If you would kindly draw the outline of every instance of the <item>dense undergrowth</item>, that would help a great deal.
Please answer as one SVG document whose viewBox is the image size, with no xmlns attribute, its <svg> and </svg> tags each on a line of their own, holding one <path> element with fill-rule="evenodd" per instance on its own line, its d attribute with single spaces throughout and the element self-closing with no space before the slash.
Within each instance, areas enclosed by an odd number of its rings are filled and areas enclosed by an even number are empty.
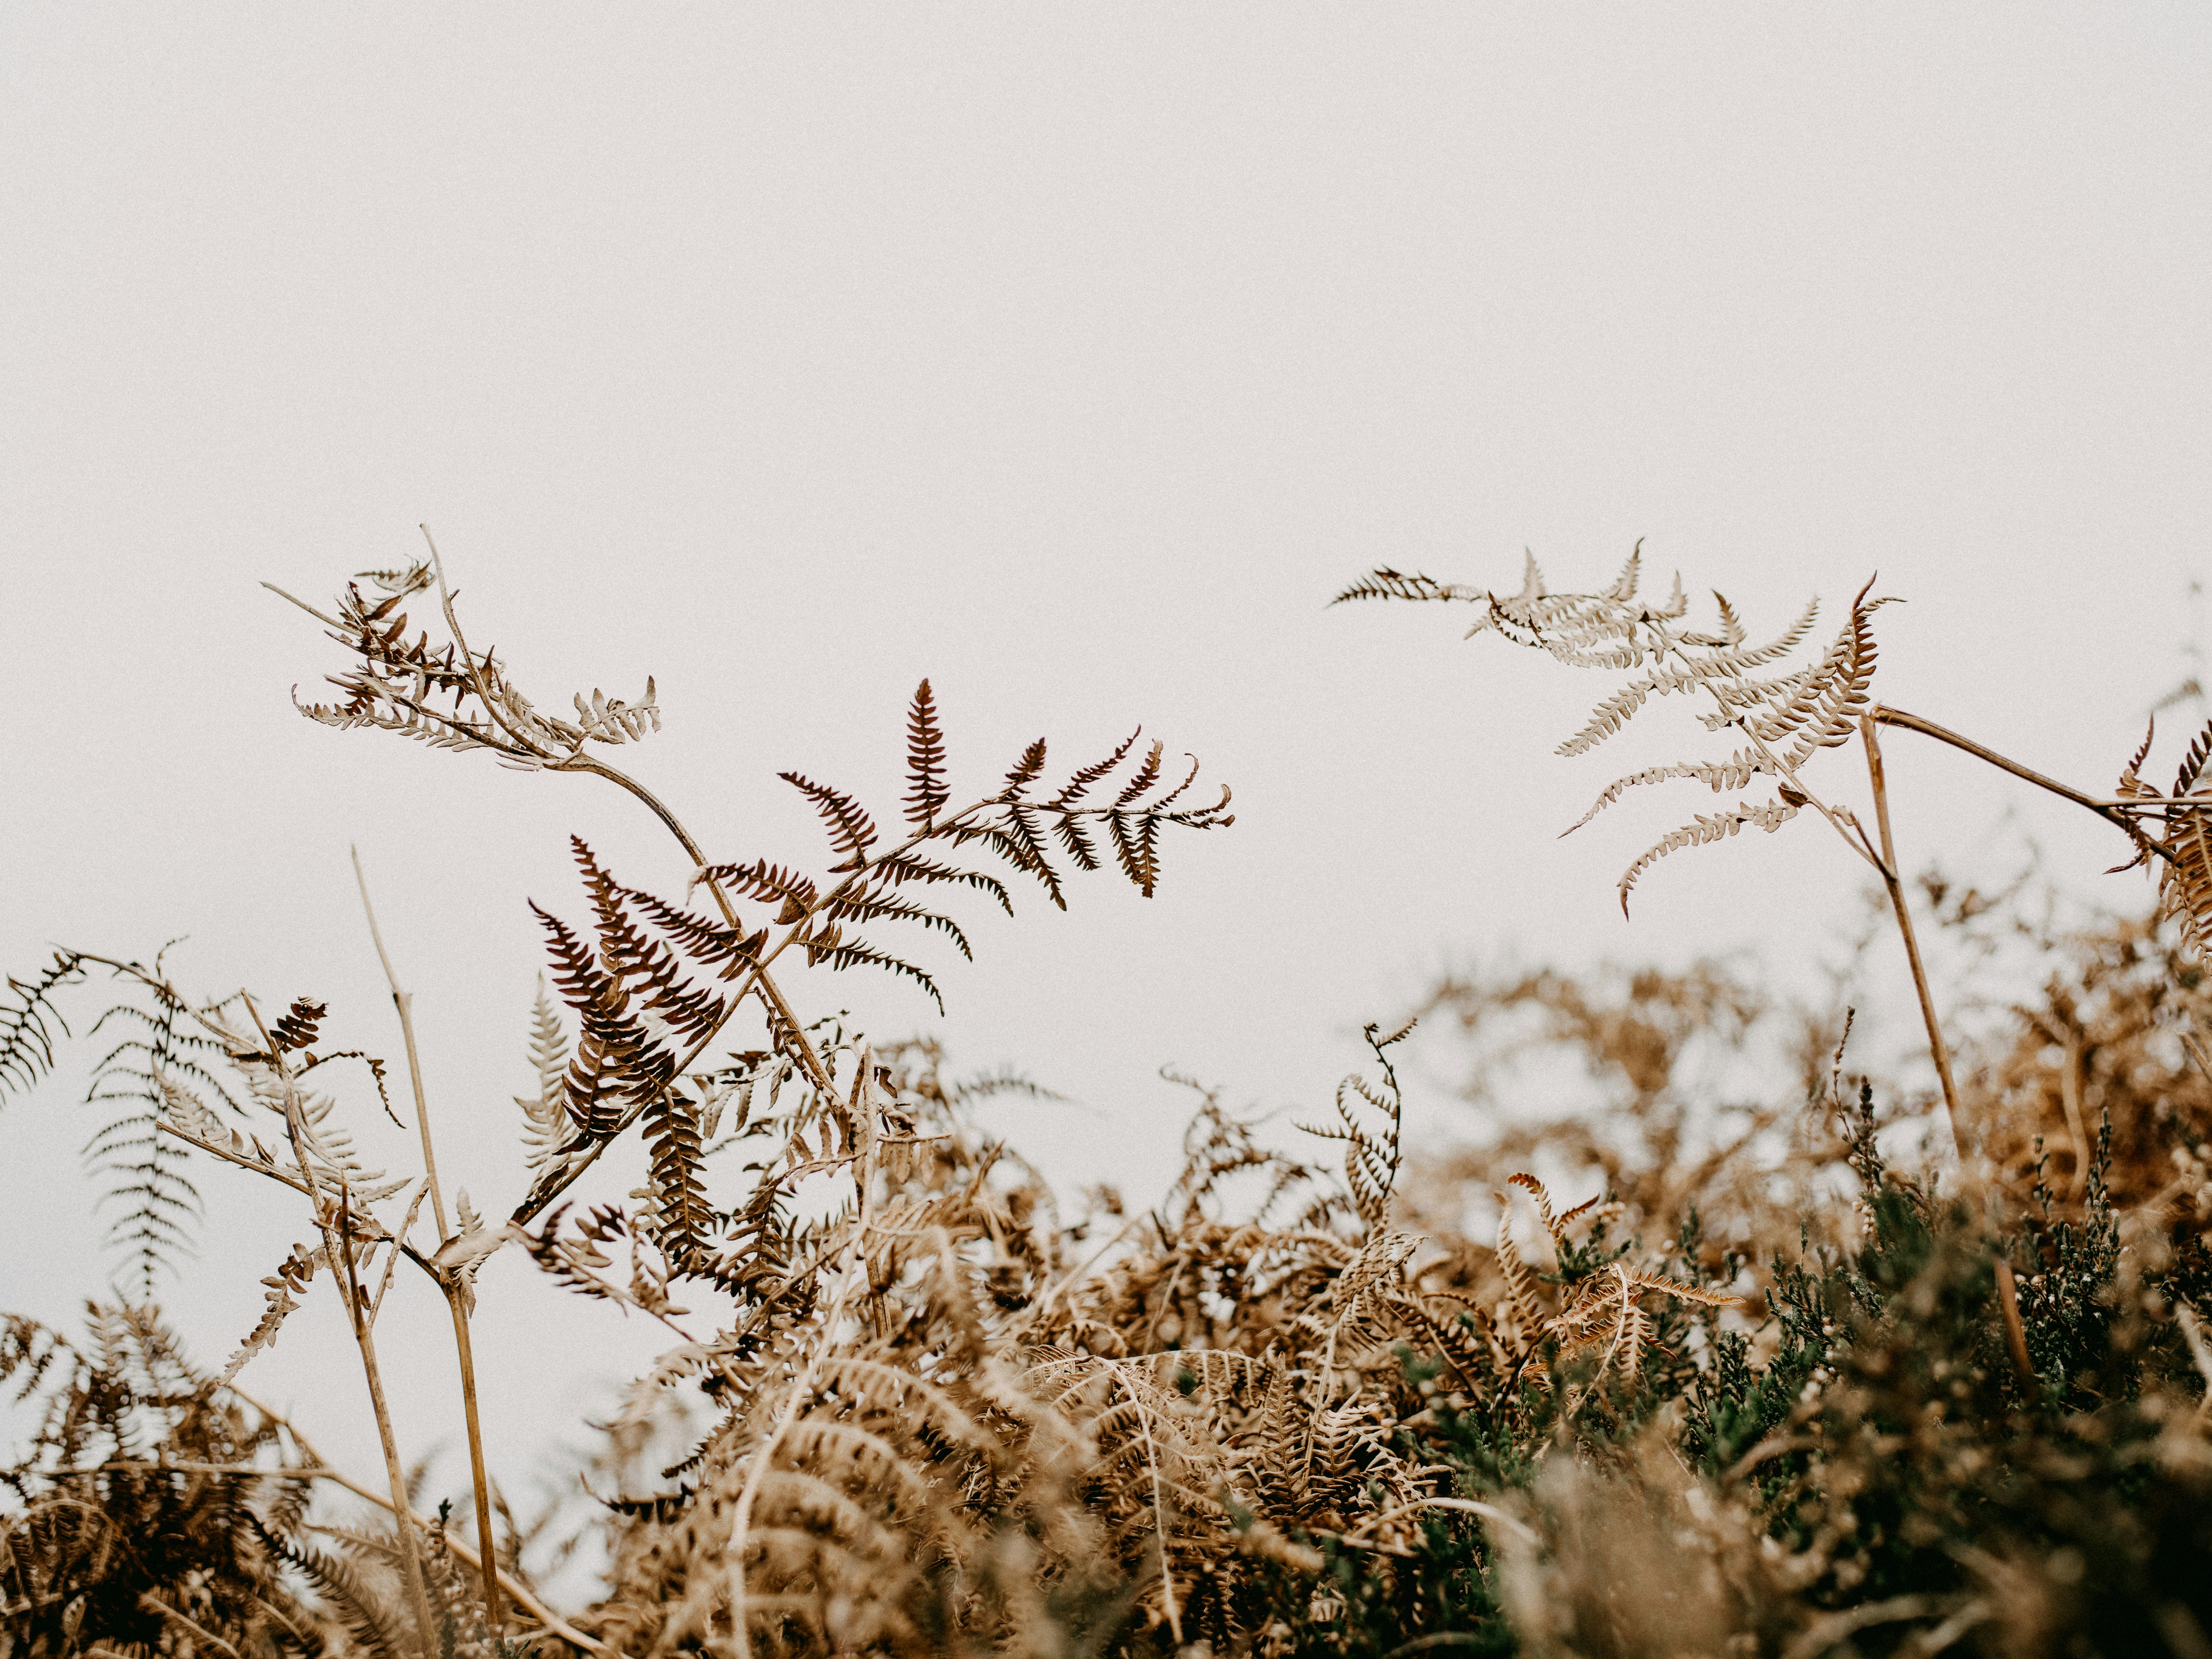
<svg viewBox="0 0 2212 1659">
<path fill-rule="evenodd" d="M 944 739 L 927 684 L 908 714 L 912 789 L 891 838 L 851 796 L 791 774 L 823 816 L 836 861 L 815 878 L 781 863 L 711 860 L 661 804 L 587 748 L 647 736 L 658 707 L 578 697 L 576 722 L 541 715 L 444 606 L 449 643 L 410 642 L 397 606 L 432 583 L 416 568 L 323 618 L 356 659 L 325 724 L 377 726 L 532 769 L 592 770 L 632 791 L 684 842 L 712 907 L 697 909 L 623 885 L 578 842 L 589 921 L 543 911 L 559 1001 L 540 995 L 521 1121 L 534 1185 L 504 1220 L 447 1210 L 437 1181 L 362 1169 L 325 1074 L 374 1110 L 387 1067 L 319 1047 L 319 1005 L 193 1000 L 165 967 L 71 951 L 15 991 L 0 1038 L 0 1078 L 27 1087 L 52 1068 L 66 999 L 108 985 L 117 1033 L 93 1092 L 111 1108 L 95 1155 L 134 1189 L 135 1294 L 93 1310 L 81 1338 L 15 1316 L 0 1344 L 0 1376 L 34 1413 L 0 1516 L 0 1656 L 628 1654 L 1683 1655 L 2212 1653 L 2212 1353 L 2197 1317 L 2212 1291 L 2212 1081 L 2194 1044 L 2207 1012 L 2196 917 L 2111 921 L 2061 937 L 1930 878 L 1925 917 L 2025 938 L 2043 982 L 1979 1020 L 1929 1097 L 1856 1065 L 1838 1010 L 1792 1017 L 1719 968 L 1442 985 L 1413 1030 L 1369 1028 L 1370 1060 L 1292 1153 L 1205 1096 L 1177 1184 L 1143 1208 L 1100 1188 L 1073 1211 L 974 1121 L 932 1043 L 880 1043 L 801 1012 L 775 973 L 878 966 L 932 985 L 923 969 L 860 935 L 899 922 L 966 940 L 919 892 L 1008 904 L 1018 878 L 1059 903 L 1075 873 L 1110 866 L 1151 891 L 1166 832 L 1230 822 L 1133 744 L 1048 785 L 1042 740 L 974 805 L 953 811 Z M 599 1480 L 610 1566 L 591 1605 L 556 1613 L 528 1580 L 519 1529 L 477 1480 L 428 1515 L 381 1408 L 374 1325 L 386 1296 L 434 1288 L 453 1309 L 466 1423 L 477 1444 L 468 1332 L 477 1266 L 499 1249 L 525 1250 L 556 1285 L 661 1322 L 670 1346 L 612 1419 Z M 304 1234 L 268 1281 L 268 1316 L 222 1370 L 191 1362 L 150 1294 L 184 1211 L 174 1186 L 185 1153 L 291 1189 Z M 384 1482 L 336 1468 L 238 1386 L 242 1366 L 324 1285 L 353 1330 L 388 1457 Z M 1613 1104 L 1420 1159 L 1401 1146 L 1401 1043 L 1457 1035 L 1478 1098 L 1531 1052 L 1579 1065 Z M 1803 759 L 1849 737 L 1872 661 L 1862 602 L 1825 666 L 1761 706 L 1808 710 L 1806 754 L 1741 751 L 1725 777 L 1769 775 L 1800 803 Z M 645 1147 L 636 1202 L 578 1207 L 568 1188 L 635 1127 Z M 1802 1027 L 1758 1088 L 1720 1096 L 1692 1057 L 1747 1056 L 1794 1017 Z M 1573 616 L 1630 614 L 1634 572 Z M 1727 611 L 1705 660 L 1753 657 Z M 1680 606 L 1632 613 L 1662 643 Z"/>
</svg>

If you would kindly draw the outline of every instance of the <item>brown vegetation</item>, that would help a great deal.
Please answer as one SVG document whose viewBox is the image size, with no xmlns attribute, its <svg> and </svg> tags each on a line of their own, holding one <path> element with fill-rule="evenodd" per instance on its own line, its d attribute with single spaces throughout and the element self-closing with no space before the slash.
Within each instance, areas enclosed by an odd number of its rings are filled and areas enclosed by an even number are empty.
<svg viewBox="0 0 2212 1659">
<path fill-rule="evenodd" d="M 1051 773 L 1041 739 L 964 805 L 929 685 L 907 713 L 909 787 L 891 833 L 854 796 L 793 772 L 830 843 L 822 867 L 709 858 L 671 809 L 605 757 L 658 729 L 655 691 L 542 714 L 494 655 L 472 652 L 434 565 L 369 575 L 319 617 L 352 660 L 313 719 L 614 782 L 657 816 L 697 868 L 684 896 L 628 887 L 578 840 L 582 921 L 542 908 L 554 995 L 540 986 L 520 1116 L 533 1184 L 504 1219 L 446 1207 L 403 989 L 411 1102 L 392 1100 L 381 1061 L 322 1045 L 320 1005 L 190 998 L 164 965 L 67 951 L 0 1018 L 0 1079 L 27 1087 L 52 1066 L 61 999 L 94 975 L 115 984 L 119 1030 L 94 1097 L 121 1104 L 95 1152 L 127 1178 L 143 1304 L 178 1233 L 184 1148 L 292 1192 L 302 1231 L 267 1281 L 267 1314 L 218 1376 L 192 1367 L 149 1305 L 101 1309 L 82 1347 L 19 1317 L 0 1346 L 0 1372 L 44 1413 L 0 1519 L 0 1654 L 550 1653 L 1411 1653 L 1434 1648 L 1600 1655 L 2212 1651 L 2212 1449 L 2205 1419 L 2212 1194 L 2198 950 L 2212 911 L 2196 748 L 2165 796 L 2127 774 L 2102 801 L 1987 757 L 2107 817 L 2161 872 L 2164 917 L 2037 940 L 2050 975 L 1984 1038 L 1949 1053 L 1888 829 L 1875 723 L 1965 738 L 1875 704 L 1867 593 L 1821 657 L 1788 668 L 1814 616 L 1755 648 L 1724 599 L 1712 630 L 1638 599 L 1637 560 L 1605 593 L 1552 596 L 1534 568 L 1512 599 L 1382 570 L 1349 594 L 1469 603 L 1489 629 L 1572 664 L 1637 673 L 1564 748 L 1594 747 L 1655 696 L 1697 695 L 1736 750 L 1622 778 L 1584 818 L 1657 781 L 1774 793 L 1673 832 L 1630 866 L 1621 896 L 1667 854 L 1816 811 L 1875 874 L 1905 935 L 1942 1090 L 1925 1103 L 1852 1070 L 1844 1020 L 1777 1009 L 1720 969 L 1446 983 L 1420 1015 L 1468 1038 L 1476 1098 L 1517 1055 L 1571 1060 L 1610 1093 L 1605 1113 L 1506 1127 L 1456 1153 L 1411 1160 L 1401 1142 L 1401 1030 L 1367 1029 L 1371 1054 L 1295 1156 L 1204 1095 L 1175 1188 L 1143 1210 L 1103 1189 L 1073 1216 L 1014 1154 L 982 1137 L 931 1043 L 872 1042 L 806 1010 L 804 971 L 880 968 L 935 993 L 927 970 L 879 941 L 897 924 L 969 943 L 949 899 L 1011 907 L 1024 880 L 1064 905 L 1073 876 L 1111 866 L 1150 894 L 1171 830 L 1227 827 L 1228 810 L 1135 738 L 1072 774 Z M 485 1482 L 469 1335 L 477 1267 L 509 1248 L 566 1288 L 659 1322 L 670 1343 L 610 1428 L 607 1578 L 592 1606 L 558 1614 L 530 1581 Z M 426 1279 L 453 1310 L 477 1546 L 419 1504 L 380 1396 L 374 1329 L 386 1296 Z M 240 1373 L 320 1281 L 346 1310 L 386 1456 L 380 1491 L 336 1469 L 238 1389 Z M 395 1178 L 362 1166 L 327 1079 L 345 1077 L 353 1109 L 415 1111 L 424 1171 Z M 641 1201 L 579 1209 L 566 1194 L 636 1127 L 643 1144 Z M 1805 777 L 1821 749 L 1866 748 L 1877 830 Z M 1972 1161 L 1894 1168 L 1884 1130 L 1939 1110 Z M 1743 1100 L 1717 1099 L 1692 1060 L 1756 1052 L 1788 1056 Z M 640 1467 L 642 1448 L 686 1400 L 705 1414 L 678 1457 Z M 333 1521 L 309 1499 L 319 1484 L 375 1505 L 369 1526 Z M 411 631 L 403 605 L 434 588 L 446 637 Z"/>
</svg>

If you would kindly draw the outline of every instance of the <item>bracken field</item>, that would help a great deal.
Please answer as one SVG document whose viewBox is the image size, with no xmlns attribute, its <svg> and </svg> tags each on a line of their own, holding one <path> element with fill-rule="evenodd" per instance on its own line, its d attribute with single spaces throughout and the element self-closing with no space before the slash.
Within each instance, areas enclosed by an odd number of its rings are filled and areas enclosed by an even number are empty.
<svg viewBox="0 0 2212 1659">
<path fill-rule="evenodd" d="M 1366 1031 L 1370 1060 L 1295 1138 L 1196 1094 L 1182 1176 L 1162 1194 L 1057 1194 L 974 1122 L 976 1097 L 1019 1081 L 953 1082 L 933 1042 L 858 1032 L 825 1012 L 839 971 L 880 969 L 938 990 L 902 942 L 933 930 L 963 952 L 976 908 L 1077 902 L 1085 880 L 1154 887 L 1184 835 L 1234 833 L 1229 792 L 1146 738 L 1071 766 L 1042 740 L 991 765 L 954 756 L 926 681 L 906 712 L 907 793 L 875 805 L 795 771 L 827 847 L 714 862 L 679 813 L 616 763 L 661 723 L 654 690 L 545 709 L 465 629 L 435 556 L 357 577 L 311 614 L 343 656 L 311 718 L 538 770 L 592 774 L 665 826 L 695 869 L 685 891 L 642 891 L 576 840 L 577 890 L 541 910 L 547 966 L 516 1069 L 532 1186 L 507 1214 L 478 1215 L 437 1162 L 406 992 L 393 980 L 404 1053 L 337 1052 L 313 997 L 199 996 L 143 940 L 94 941 L 13 967 L 0 1027 L 0 1085 L 39 1089 L 73 1044 L 95 1066 L 90 1162 L 123 1199 L 124 1288 L 71 1329 L 9 1316 L 0 1375 L 27 1431 L 0 1500 L 0 1657 L 198 1656 L 1114 1655 L 2212 1655 L 2212 1148 L 2211 730 L 2151 775 L 2148 736 L 2103 794 L 2053 781 L 1875 696 L 1876 594 L 1756 634 L 1730 608 L 1645 594 L 1638 557 L 1602 591 L 1553 593 L 1533 562 L 1511 594 L 1378 569 L 1342 593 L 1587 672 L 1604 694 L 1562 754 L 1593 750 L 1660 698 L 1692 706 L 1712 752 L 1614 782 L 1582 822 L 1643 813 L 1685 785 L 1717 797 L 1629 863 L 1620 884 L 1698 880 L 1744 830 L 1835 836 L 1838 881 L 1864 878 L 1903 945 L 1928 1088 L 1859 1062 L 1846 1009 L 1784 1010 L 1723 968 L 1454 981 Z M 519 1251 L 561 1288 L 665 1328 L 665 1349 L 611 1415 L 591 1475 L 605 1571 L 587 1595 L 555 1595 L 523 1565 L 545 1529 L 509 1514 L 486 1475 L 470 1327 L 483 1261 Z M 1890 830 L 1881 741 L 1950 744 L 2104 819 L 2156 902 L 2069 932 L 2037 923 L 2022 897 L 1905 872 Z M 1401 1145 L 1401 1044 L 1445 1032 L 1490 1058 L 1586 1067 L 1622 1104 L 1422 1158 Z M 177 1332 L 155 1302 L 204 1193 L 230 1182 L 281 1186 L 298 1219 L 252 1331 Z M 349 1322 L 383 1465 L 339 1469 L 250 1394 L 252 1359 L 313 1301 Z M 451 1311 L 453 1437 L 471 1450 L 470 1489 L 432 1507 L 386 1405 L 376 1326 L 386 1298 L 432 1296 Z M 2033 973 L 1991 1018 L 1960 1022 L 1925 928 L 2032 953 Z M 389 1113 L 420 1143 L 418 1168 L 363 1168 L 347 1124 Z M 602 1158 L 637 1182 L 632 1202 L 585 1206 L 570 1189 Z M 1698 1081 L 1732 1055 L 1766 1077 L 1764 1094 L 1721 1096 Z"/>
</svg>

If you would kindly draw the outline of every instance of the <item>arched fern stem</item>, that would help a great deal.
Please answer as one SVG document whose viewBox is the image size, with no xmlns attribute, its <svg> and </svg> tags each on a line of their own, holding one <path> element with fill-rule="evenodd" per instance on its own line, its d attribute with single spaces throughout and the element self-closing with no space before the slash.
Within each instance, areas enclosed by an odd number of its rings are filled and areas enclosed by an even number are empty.
<svg viewBox="0 0 2212 1659">
<path fill-rule="evenodd" d="M 801 1059 L 816 1086 L 827 1094 L 834 1086 L 823 1063 L 766 968 L 775 952 L 771 952 L 757 965 L 730 1003 L 733 1011 L 749 990 L 757 990 L 782 1026 L 791 1033 Z M 581 771 L 598 775 L 625 789 L 652 811 L 678 842 L 696 869 L 705 868 L 708 862 L 702 850 L 677 817 L 652 792 L 622 771 L 581 753 L 550 769 Z M 739 925 L 735 911 L 719 882 L 710 878 L 707 884 L 727 923 L 735 930 Z M 710 1031 L 684 1063 L 690 1065 L 715 1034 Z"/>
<path fill-rule="evenodd" d="M 1909 713 L 1877 704 L 1869 712 L 1874 722 L 1913 731 L 1956 747 L 2011 775 L 2089 810 L 2129 835 L 2139 848 L 2146 848 L 2172 863 L 2176 854 L 2160 842 L 2142 835 L 2135 822 L 2134 811 L 2176 804 L 2155 798 L 2124 802 L 2096 799 L 2039 773 L 1946 727 Z"/>
</svg>

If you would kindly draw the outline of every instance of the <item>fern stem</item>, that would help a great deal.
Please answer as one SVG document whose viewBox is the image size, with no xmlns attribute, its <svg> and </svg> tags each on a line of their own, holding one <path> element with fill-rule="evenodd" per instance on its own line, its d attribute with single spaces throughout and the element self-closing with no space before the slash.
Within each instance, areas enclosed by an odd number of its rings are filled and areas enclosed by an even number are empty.
<svg viewBox="0 0 2212 1659">
<path fill-rule="evenodd" d="M 2171 862 L 2175 855 L 2157 842 L 2142 835 L 2124 807 L 2112 802 L 2100 800 L 2039 773 L 1946 727 L 1909 713 L 1876 704 L 1869 713 L 1872 721 L 1917 732 L 1960 749 L 2008 773 L 2093 811 L 2130 836 L 2139 848 L 2146 846 Z M 2160 800 L 2144 804 L 2166 805 Z"/>
<path fill-rule="evenodd" d="M 503 1620 L 495 1569 L 496 1550 L 467 1309 L 459 1269 L 446 1268 L 436 1275 L 453 1320 L 476 1508 L 487 1624 L 495 1632 L 503 1631 Z M 441 1249 L 453 1238 L 438 1175 L 427 1094 L 412 1016 L 412 994 L 402 988 L 380 933 L 356 847 L 349 848 L 374 945 L 386 978 L 401 1028 L 415 1103 L 428 1187 Z"/>
<path fill-rule="evenodd" d="M 1861 730 L 1875 805 L 1881 856 L 1879 867 L 1903 939 L 1941 1085 L 1955 1151 L 1963 1156 L 1966 1142 L 1961 1132 L 1960 1108 L 1948 1053 L 1914 930 L 1893 846 L 1884 769 L 1874 717 L 1871 713 L 1861 716 Z"/>
<path fill-rule="evenodd" d="M 554 769 L 586 771 L 611 781 L 630 793 L 658 817 L 693 861 L 695 870 L 707 866 L 706 854 L 673 813 L 647 788 L 619 769 L 580 753 Z M 817 1087 L 827 1093 L 834 1089 L 829 1073 L 768 971 L 765 959 L 754 968 L 750 982 L 793 1034 L 801 1058 Z M 729 927 L 738 928 L 737 915 L 719 882 L 710 879 L 707 884 Z"/>
<path fill-rule="evenodd" d="M 297 1091 L 280 1049 L 270 1034 L 250 995 L 241 994 L 242 1003 L 259 1033 L 283 1089 L 287 1133 L 313 1208 L 328 1266 L 339 1286 L 362 1361 L 392 1492 L 405 1577 L 425 1648 L 432 1641 L 436 1626 L 432 1618 L 417 1545 L 406 1499 L 406 1485 L 371 1333 L 365 1321 L 366 1307 L 355 1275 L 349 1238 L 343 1236 L 344 1193 L 342 1186 L 337 1222 L 321 1193 L 307 1152 Z"/>
</svg>

